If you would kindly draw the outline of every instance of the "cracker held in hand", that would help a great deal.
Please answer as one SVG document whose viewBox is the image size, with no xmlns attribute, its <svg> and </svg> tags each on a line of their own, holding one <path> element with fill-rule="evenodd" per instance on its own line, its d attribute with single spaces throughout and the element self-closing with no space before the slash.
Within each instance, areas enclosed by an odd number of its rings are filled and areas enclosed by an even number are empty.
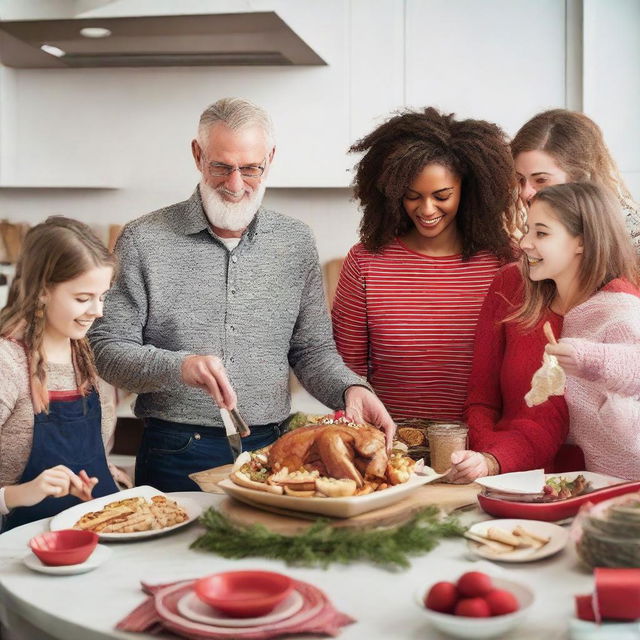
<svg viewBox="0 0 640 640">
<path fill-rule="evenodd" d="M 563 395 L 566 382 L 566 376 L 556 357 L 545 352 L 543 356 L 543 364 L 533 375 L 530 391 L 525 396 L 525 401 L 527 406 L 531 407 L 544 403 L 551 395 Z M 558 344 L 548 321 L 543 324 L 544 333 L 550 344 Z"/>
</svg>

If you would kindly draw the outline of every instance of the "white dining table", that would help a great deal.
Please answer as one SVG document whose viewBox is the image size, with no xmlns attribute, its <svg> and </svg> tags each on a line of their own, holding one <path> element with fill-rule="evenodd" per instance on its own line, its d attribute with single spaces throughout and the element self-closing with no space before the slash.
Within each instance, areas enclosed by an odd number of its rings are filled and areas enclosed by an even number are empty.
<svg viewBox="0 0 640 640">
<path fill-rule="evenodd" d="M 571 543 L 558 555 L 534 562 L 513 564 L 492 563 L 472 556 L 462 538 L 443 540 L 432 552 L 412 557 L 410 569 L 392 571 L 361 562 L 346 565 L 332 564 L 328 569 L 287 566 L 284 562 L 254 557 L 231 560 L 203 551 L 190 549 L 190 544 L 206 530 L 197 522 L 163 536 L 129 542 L 108 543 L 113 552 L 106 562 L 90 573 L 66 576 L 46 575 L 34 572 L 23 563 L 29 538 L 48 529 L 49 520 L 45 519 L 22 526 L 0 535 L 0 616 L 9 631 L 9 640 L 92 640 L 148 638 L 176 638 L 171 635 L 154 636 L 116 631 L 115 625 L 147 597 L 141 590 L 139 582 L 162 583 L 194 578 L 223 571 L 245 569 L 264 569 L 278 571 L 315 585 L 326 593 L 337 608 L 358 621 L 341 629 L 340 638 L 346 640 L 388 638 L 418 640 L 447 638 L 432 628 L 415 595 L 438 580 L 453 580 L 467 570 L 482 570 L 525 583 L 535 591 L 536 600 L 523 624 L 504 637 L 510 640 L 551 640 L 568 638 L 568 625 L 574 611 L 574 595 L 593 591 L 592 574 L 581 566 Z M 207 493 L 190 492 L 169 494 L 178 499 L 182 496 L 194 499 L 204 508 L 216 507 L 224 497 Z M 464 516 L 473 520 L 490 519 L 477 511 Z"/>
</svg>

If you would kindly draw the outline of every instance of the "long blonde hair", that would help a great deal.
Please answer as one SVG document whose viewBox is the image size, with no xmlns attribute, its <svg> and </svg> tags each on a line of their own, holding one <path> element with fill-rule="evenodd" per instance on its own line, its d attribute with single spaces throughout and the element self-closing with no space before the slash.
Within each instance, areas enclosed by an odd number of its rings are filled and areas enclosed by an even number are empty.
<svg viewBox="0 0 640 640">
<path fill-rule="evenodd" d="M 532 202 L 545 202 L 550 206 L 558 220 L 573 237 L 581 236 L 583 240 L 583 252 L 578 274 L 578 289 L 572 301 L 572 307 L 585 301 L 614 278 L 623 278 L 637 286 L 640 281 L 637 256 L 625 227 L 618 202 L 611 192 L 594 183 L 567 183 L 546 188 L 540 191 L 533 197 Z M 551 280 L 534 281 L 530 279 L 526 254 L 519 261 L 524 283 L 524 301 L 519 309 L 507 317 L 505 321 L 516 320 L 526 328 L 531 328 L 539 322 L 545 310 L 550 308 L 556 294 L 556 283 Z"/>
<path fill-rule="evenodd" d="M 116 259 L 98 239 L 88 226 L 78 221 L 61 216 L 53 216 L 32 228 L 26 235 L 6 305 L 0 312 L 0 335 L 23 342 L 28 359 L 31 393 L 35 413 L 48 410 L 47 361 L 43 346 L 43 338 L 46 325 L 44 295 L 49 288 L 78 277 L 92 268 L 105 266 L 116 267 Z M 96 383 L 97 375 L 92 352 L 87 339 L 71 340 L 72 357 L 79 391 L 85 396 Z"/>
<path fill-rule="evenodd" d="M 582 113 L 563 109 L 554 109 L 537 114 L 521 127 L 511 142 L 511 150 L 514 160 L 520 153 L 537 150 L 542 151 L 552 156 L 559 166 L 568 176 L 570 182 L 592 182 L 608 189 L 616 195 L 621 205 L 625 209 L 639 213 L 640 207 L 634 200 L 624 182 L 614 160 L 607 147 L 601 130 L 595 122 Z"/>
</svg>

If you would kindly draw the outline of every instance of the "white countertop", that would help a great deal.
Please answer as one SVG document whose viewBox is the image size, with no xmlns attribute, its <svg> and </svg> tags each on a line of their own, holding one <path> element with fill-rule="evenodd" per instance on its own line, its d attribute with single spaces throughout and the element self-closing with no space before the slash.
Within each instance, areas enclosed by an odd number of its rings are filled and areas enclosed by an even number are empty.
<svg viewBox="0 0 640 640">
<path fill-rule="evenodd" d="M 445 540 L 430 553 L 414 557 L 408 570 L 389 571 L 365 564 L 333 565 L 328 569 L 287 567 L 283 562 L 255 558 L 228 560 L 206 552 L 191 550 L 188 545 L 205 530 L 197 523 L 169 535 L 128 543 L 109 544 L 113 552 L 109 560 L 89 573 L 72 576 L 51 576 L 32 572 L 21 561 L 27 553 L 26 544 L 32 536 L 48 528 L 48 519 L 14 529 L 0 536 L 0 607 L 5 606 L 4 616 L 16 629 L 16 637 L 36 639 L 35 635 L 19 635 L 20 620 L 24 618 L 50 635 L 36 636 L 64 640 L 88 640 L 172 637 L 119 632 L 114 630 L 116 623 L 147 597 L 140 589 L 140 580 L 160 583 L 199 577 L 220 571 L 257 568 L 279 571 L 298 579 L 312 583 L 325 591 L 338 609 L 356 618 L 356 623 L 343 628 L 339 638 L 346 640 L 386 638 L 413 640 L 446 639 L 429 625 L 415 598 L 416 591 L 442 579 L 452 580 L 467 570 L 484 570 L 494 566 L 496 573 L 527 583 L 536 593 L 536 602 L 523 625 L 504 637 L 511 640 L 552 640 L 568 638 L 568 619 L 573 615 L 574 595 L 592 592 L 593 584 L 592 574 L 580 566 L 571 544 L 559 555 L 533 563 L 498 565 L 479 560 L 469 554 L 463 539 Z M 217 505 L 223 496 L 194 492 L 185 495 L 197 500 L 204 508 Z"/>
</svg>

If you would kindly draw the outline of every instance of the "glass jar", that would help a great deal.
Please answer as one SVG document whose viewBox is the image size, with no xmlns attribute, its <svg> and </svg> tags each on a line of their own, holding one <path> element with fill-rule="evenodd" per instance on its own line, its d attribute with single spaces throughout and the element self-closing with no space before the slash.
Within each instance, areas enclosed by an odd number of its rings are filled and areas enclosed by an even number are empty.
<svg viewBox="0 0 640 640">
<path fill-rule="evenodd" d="M 435 423 L 429 426 L 427 432 L 429 443 L 431 467 L 438 473 L 445 473 L 451 466 L 451 454 L 456 451 L 464 450 L 468 448 L 468 428 L 466 424 L 459 422 L 452 422 L 448 423 Z"/>
</svg>

